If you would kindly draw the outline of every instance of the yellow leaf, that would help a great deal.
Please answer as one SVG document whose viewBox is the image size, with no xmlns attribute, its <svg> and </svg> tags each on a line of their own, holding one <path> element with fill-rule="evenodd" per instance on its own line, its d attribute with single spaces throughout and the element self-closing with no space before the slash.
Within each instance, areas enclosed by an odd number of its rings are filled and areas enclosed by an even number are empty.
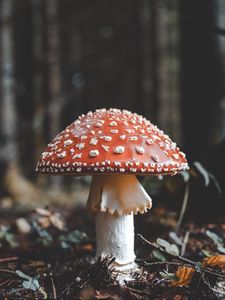
<svg viewBox="0 0 225 300">
<path fill-rule="evenodd" d="M 211 256 L 207 258 L 204 259 L 202 265 L 203 267 L 210 266 L 216 266 L 222 268 L 220 269 L 225 269 L 225 255 L 214 255 L 216 256 Z"/>
<path fill-rule="evenodd" d="M 193 275 L 195 271 L 195 269 L 191 267 L 183 266 L 182 266 L 178 268 L 175 274 L 177 278 L 177 280 L 173 280 L 172 283 L 173 286 L 188 286 Z"/>
</svg>

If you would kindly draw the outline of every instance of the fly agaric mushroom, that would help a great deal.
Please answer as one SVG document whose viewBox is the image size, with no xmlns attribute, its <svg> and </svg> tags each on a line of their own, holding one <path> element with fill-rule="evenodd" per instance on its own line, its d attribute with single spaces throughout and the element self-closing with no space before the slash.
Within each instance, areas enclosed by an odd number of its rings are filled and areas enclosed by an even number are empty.
<svg viewBox="0 0 225 300">
<path fill-rule="evenodd" d="M 87 205 L 88 209 L 96 214 L 96 224 L 97 256 L 113 255 L 115 259 L 115 268 L 119 271 L 130 271 L 136 267 L 134 248 L 134 231 L 133 214 L 145 212 L 152 207 L 151 199 L 137 179 L 135 175 L 151 175 L 172 174 L 189 168 L 184 154 L 169 137 L 142 116 L 125 110 L 113 109 L 100 109 L 81 116 L 58 135 L 47 147 L 37 165 L 37 172 L 59 175 L 93 175 Z"/>
</svg>

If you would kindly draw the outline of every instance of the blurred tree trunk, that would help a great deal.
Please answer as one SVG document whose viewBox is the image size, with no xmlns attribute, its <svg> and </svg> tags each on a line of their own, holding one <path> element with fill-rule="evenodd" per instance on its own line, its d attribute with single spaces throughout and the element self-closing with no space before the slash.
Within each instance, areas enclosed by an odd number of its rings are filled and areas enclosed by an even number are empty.
<svg viewBox="0 0 225 300">
<path fill-rule="evenodd" d="M 181 113 L 180 84 L 179 80 L 180 76 L 180 67 L 179 44 L 179 15 L 178 10 L 179 0 L 172 0 L 164 1 L 157 1 L 157 22 L 156 29 L 157 27 L 158 47 L 158 64 L 157 68 L 158 72 L 158 90 L 159 96 L 157 106 L 158 104 L 158 123 L 161 129 L 165 130 L 178 144 L 181 144 L 181 121 L 180 117 Z"/>
<path fill-rule="evenodd" d="M 169 134 L 179 145 L 181 142 L 181 124 L 180 115 L 181 107 L 180 100 L 179 75 L 180 61 L 179 54 L 179 34 L 178 30 L 179 24 L 179 19 L 178 0 L 170 0 L 166 1 L 158 0 L 150 1 L 139 1 L 140 36 L 141 34 L 140 45 L 141 51 L 140 55 L 141 75 L 140 73 L 141 83 L 141 106 L 145 115 L 146 115 L 162 129 Z"/>
<path fill-rule="evenodd" d="M 41 152 L 46 145 L 47 141 L 47 136 L 45 133 L 45 121 L 44 123 L 45 115 L 45 88 L 44 90 L 45 85 L 44 80 L 45 80 L 44 69 L 45 64 L 44 41 L 44 20 L 43 16 L 44 0 L 32 0 L 32 12 L 33 44 L 32 48 L 33 70 L 33 90 L 34 112 L 33 127 L 34 137 L 34 141 L 35 147 L 34 152 L 35 162 L 39 159 Z"/>
<path fill-rule="evenodd" d="M 1 116 L 0 120 L 1 124 L 0 126 L 3 138 L 3 144 L 0 148 L 0 160 L 6 163 L 5 173 L 2 174 L 2 169 L 1 172 L 1 176 L 8 193 L 13 197 L 23 200 L 25 195 L 33 191 L 32 185 L 25 180 L 22 175 L 20 169 L 19 158 L 20 158 L 18 146 L 17 131 L 18 121 L 16 107 L 16 84 L 15 59 L 14 52 L 15 48 L 14 39 L 14 35 L 13 8 L 14 8 L 12 0 L 2 0 L 0 9 L 1 13 L 1 33 L 0 37 L 1 43 L 1 54 L 2 58 L 1 65 Z"/>
<path fill-rule="evenodd" d="M 15 78 L 14 46 L 13 14 L 13 0 L 2 0 L 0 9 L 1 15 L 1 30 L 0 32 L 1 48 L 1 113 L 0 124 L 1 134 L 4 142 L 0 150 L 1 159 L 7 160 L 10 163 L 18 163 L 18 154 L 16 134 L 17 123 L 17 119 L 15 97 L 15 87 L 16 83 Z"/>
<path fill-rule="evenodd" d="M 221 185 L 223 192 L 223 209 L 218 205 L 214 205 L 220 212 L 224 212 L 225 198 L 224 180 L 225 176 L 225 155 L 225 99 L 225 21 L 225 5 L 224 1 L 202 0 L 198 1 L 190 0 L 184 0 L 181 5 L 182 69 L 182 104 L 183 127 L 185 138 L 185 144 L 188 154 L 189 160 L 197 160 L 201 162 L 212 171 Z M 211 210 L 211 201 L 207 206 Z"/>
<path fill-rule="evenodd" d="M 46 50 L 48 79 L 47 80 L 48 84 L 48 88 L 47 113 L 49 120 L 49 133 L 51 140 L 60 131 L 61 127 L 61 114 L 65 99 L 63 98 L 62 89 L 62 81 L 60 59 L 60 49 L 59 30 L 58 7 L 58 3 L 54 0 L 45 0 L 45 9 L 46 41 Z M 53 176 L 51 180 L 52 184 L 58 187 L 61 181 L 61 177 L 56 176 L 56 177 Z"/>
</svg>

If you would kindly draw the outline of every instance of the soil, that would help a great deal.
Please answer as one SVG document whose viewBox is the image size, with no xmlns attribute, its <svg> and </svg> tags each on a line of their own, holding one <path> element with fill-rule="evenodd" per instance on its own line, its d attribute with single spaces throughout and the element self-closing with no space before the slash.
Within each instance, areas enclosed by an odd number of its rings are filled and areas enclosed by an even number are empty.
<svg viewBox="0 0 225 300">
<path fill-rule="evenodd" d="M 112 266 L 114 259 L 110 257 L 94 260 L 95 250 L 94 219 L 84 208 L 71 210 L 38 209 L 24 214 L 7 213 L 1 212 L 0 223 L 0 299 L 119 299 L 172 299 L 176 300 L 187 299 L 225 299 L 225 268 L 217 265 L 202 266 L 203 259 L 208 256 L 217 255 L 223 255 L 224 245 L 224 239 L 225 219 L 217 220 L 217 224 L 197 224 L 189 221 L 182 225 L 178 233 L 175 232 L 176 216 L 173 211 L 169 211 L 162 206 L 158 206 L 144 215 L 135 216 L 136 227 L 136 243 L 135 247 L 140 271 L 133 275 L 133 280 L 122 286 L 117 283 L 116 276 Z M 180 284 L 175 274 L 179 267 L 189 267 L 194 268 L 194 273 L 190 280 Z M 175 245 L 179 252 L 179 256 L 169 249 L 164 248 L 165 241 Z M 155 243 L 157 238 L 161 238 L 161 242 Z"/>
</svg>

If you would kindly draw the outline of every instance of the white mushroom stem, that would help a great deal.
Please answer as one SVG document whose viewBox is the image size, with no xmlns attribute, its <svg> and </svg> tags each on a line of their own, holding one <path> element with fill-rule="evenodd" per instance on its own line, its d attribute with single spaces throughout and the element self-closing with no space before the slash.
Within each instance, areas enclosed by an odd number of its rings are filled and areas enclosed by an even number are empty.
<svg viewBox="0 0 225 300">
<path fill-rule="evenodd" d="M 133 214 L 140 212 L 143 213 L 149 208 L 151 208 L 151 199 L 147 193 L 134 175 L 95 175 L 92 179 L 88 201 L 87 205 L 90 210 L 97 213 L 96 218 L 96 226 L 97 256 L 103 256 L 112 255 L 116 259 L 114 265 L 118 271 L 130 270 L 136 266 L 134 262 L 135 258 L 134 247 L 134 231 Z"/>
<path fill-rule="evenodd" d="M 113 255 L 116 259 L 114 266 L 119 270 L 123 270 L 132 269 L 134 266 L 135 255 L 134 250 L 134 225 L 133 214 L 120 216 L 116 215 L 111 215 L 107 213 L 98 212 L 96 216 L 96 244 L 97 242 L 96 256 L 104 256 Z"/>
</svg>

